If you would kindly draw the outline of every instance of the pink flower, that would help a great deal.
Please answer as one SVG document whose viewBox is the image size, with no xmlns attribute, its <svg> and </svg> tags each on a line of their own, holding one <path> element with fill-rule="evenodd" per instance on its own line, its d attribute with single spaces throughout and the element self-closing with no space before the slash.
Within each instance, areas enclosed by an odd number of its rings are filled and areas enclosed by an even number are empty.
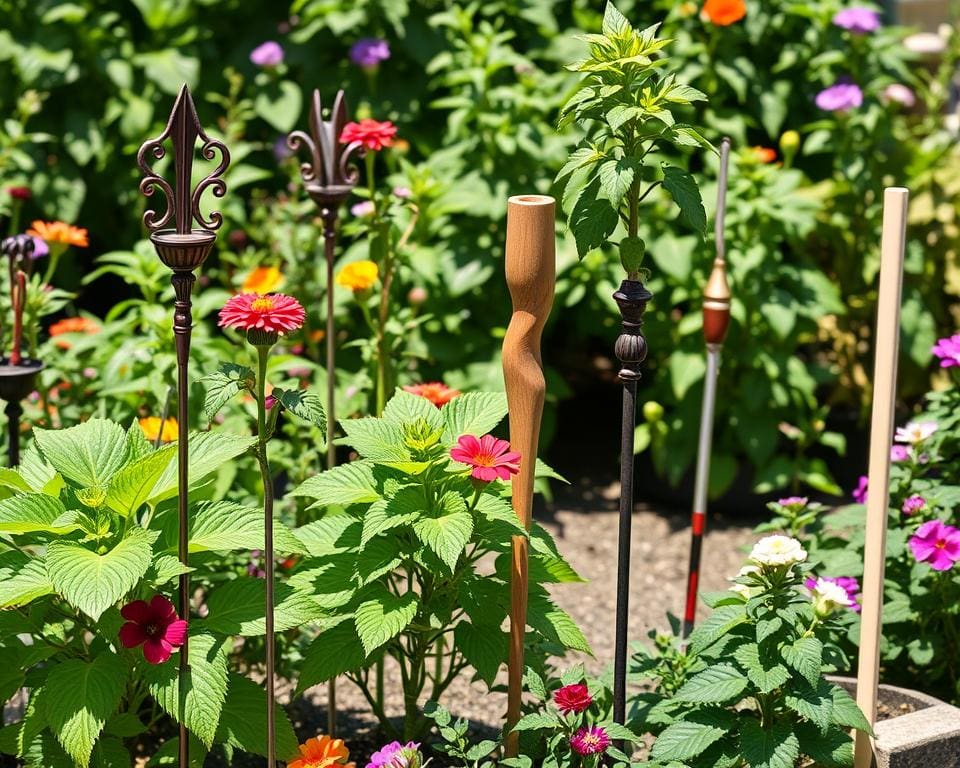
<svg viewBox="0 0 960 768">
<path fill-rule="evenodd" d="M 610 739 L 606 732 L 602 727 L 596 726 L 580 728 L 570 739 L 570 745 L 574 751 L 583 756 L 604 753 L 610 744 Z"/>
<path fill-rule="evenodd" d="M 381 122 L 370 118 L 365 118 L 358 122 L 350 122 L 345 125 L 340 136 L 340 142 L 344 144 L 358 143 L 370 151 L 379 151 L 392 146 L 396 138 L 397 130 L 396 126 L 390 121 Z"/>
<path fill-rule="evenodd" d="M 949 570 L 960 558 L 960 530 L 945 524 L 937 518 L 927 522 L 920 526 L 914 535 L 908 542 L 916 561 L 929 563 L 934 570 L 941 571 Z"/>
<path fill-rule="evenodd" d="M 128 621 L 119 630 L 119 638 L 124 647 L 131 648 L 143 645 L 144 657 L 149 664 L 161 664 L 169 659 L 173 650 L 183 645 L 187 636 L 187 621 L 179 618 L 173 603 L 163 596 L 155 595 L 149 603 L 139 600 L 127 604 L 121 610 L 121 616 Z"/>
<path fill-rule="evenodd" d="M 443 382 L 428 382 L 414 385 L 404 385 L 403 390 L 412 394 L 425 398 L 439 408 L 460 395 L 460 391 L 447 387 Z"/>
<path fill-rule="evenodd" d="M 890 458 L 892 462 L 896 463 L 905 461 L 909 459 L 909 449 L 903 445 L 895 444 L 891 446 Z"/>
<path fill-rule="evenodd" d="M 842 588 L 846 593 L 851 604 L 847 607 L 858 614 L 861 610 L 859 603 L 861 597 L 859 581 L 853 577 L 822 577 L 821 581 L 832 583 Z M 817 577 L 809 577 L 804 582 L 804 586 L 813 593 L 817 585 Z"/>
<path fill-rule="evenodd" d="M 879 13 L 871 8 L 856 6 L 840 10 L 833 18 L 833 24 L 856 34 L 866 34 L 876 31 L 881 26 Z"/>
<path fill-rule="evenodd" d="M 509 480 L 511 476 L 519 472 L 520 453 L 510 451 L 509 442 L 488 435 L 478 438 L 472 435 L 463 435 L 458 440 L 458 444 L 451 449 L 450 455 L 453 460 L 473 467 L 471 474 L 473 478 L 486 482 L 496 479 Z"/>
<path fill-rule="evenodd" d="M 573 712 L 580 713 L 586 710 L 592 704 L 593 700 L 586 685 L 580 684 L 573 684 L 564 686 L 554 692 L 553 697 L 554 702 L 561 713 L 566 714 Z"/>
<path fill-rule="evenodd" d="M 911 421 L 903 427 L 897 427 L 895 434 L 895 441 L 916 446 L 935 434 L 938 428 L 938 423 L 933 421 L 921 422 L 915 422 Z"/>
<path fill-rule="evenodd" d="M 806 497 L 793 496 L 779 499 L 777 503 L 781 506 L 790 508 L 794 510 L 798 510 L 804 508 L 809 503 L 809 499 Z"/>
<path fill-rule="evenodd" d="M 396 740 L 372 754 L 366 768 L 419 768 L 422 764 L 422 757 L 419 752 L 420 743 L 409 741 L 405 746 Z"/>
<path fill-rule="evenodd" d="M 907 498 L 902 505 L 902 510 L 903 514 L 908 516 L 922 510 L 926 505 L 926 501 L 924 497 L 918 494 L 914 494 Z"/>
<path fill-rule="evenodd" d="M 941 368 L 960 367 L 960 334 L 954 334 L 953 336 L 941 338 L 932 349 L 932 353 L 940 359 Z"/>
<path fill-rule="evenodd" d="M 886 104 L 895 103 L 907 108 L 912 108 L 916 103 L 916 94 L 907 86 L 900 83 L 892 83 L 884 89 L 881 98 Z"/>
<path fill-rule="evenodd" d="M 402 199 L 407 199 L 411 198 L 413 194 L 412 190 L 408 187 L 404 186 L 395 186 L 392 191 L 395 196 Z"/>
<path fill-rule="evenodd" d="M 269 68 L 277 66 L 283 62 L 284 58 L 284 51 L 280 44 L 274 41 L 267 41 L 254 49 L 250 55 L 250 61 L 257 66 L 265 68 Z"/>
<path fill-rule="evenodd" d="M 350 207 L 350 213 L 354 216 L 360 218 L 370 216 L 374 214 L 377 208 L 372 200 L 365 200 L 355 204 Z"/>
<path fill-rule="evenodd" d="M 864 476 L 860 476 L 857 486 L 852 493 L 852 496 L 855 502 L 859 504 L 866 504 L 868 496 L 868 477 Z"/>
<path fill-rule="evenodd" d="M 863 93 L 859 86 L 849 82 L 840 82 L 823 90 L 816 96 L 815 102 L 817 107 L 825 111 L 844 112 L 861 106 L 863 102 Z"/>
<path fill-rule="evenodd" d="M 230 298 L 219 313 L 219 326 L 245 330 L 257 329 L 271 333 L 281 333 L 300 329 L 305 319 L 305 310 L 295 298 L 282 294 L 274 294 L 260 295 L 256 293 L 241 293 Z"/>
</svg>

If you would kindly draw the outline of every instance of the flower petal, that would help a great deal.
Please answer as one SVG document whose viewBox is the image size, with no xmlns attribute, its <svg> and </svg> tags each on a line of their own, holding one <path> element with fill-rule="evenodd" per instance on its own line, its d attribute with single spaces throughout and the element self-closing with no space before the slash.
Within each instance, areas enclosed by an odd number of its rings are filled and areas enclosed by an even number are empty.
<svg viewBox="0 0 960 768">
<path fill-rule="evenodd" d="M 144 656 L 147 662 L 154 665 L 162 664 L 170 658 L 173 646 L 160 637 L 154 637 L 146 640 L 143 645 L 143 650 Z"/>
<path fill-rule="evenodd" d="M 127 604 L 122 607 L 120 612 L 122 617 L 132 622 L 145 623 L 149 622 L 152 616 L 150 607 L 146 601 L 142 600 L 138 600 Z"/>
<path fill-rule="evenodd" d="M 120 629 L 118 635 L 123 646 L 128 649 L 136 647 L 143 643 L 147 640 L 147 636 L 141 625 L 133 622 L 127 622 Z"/>
</svg>

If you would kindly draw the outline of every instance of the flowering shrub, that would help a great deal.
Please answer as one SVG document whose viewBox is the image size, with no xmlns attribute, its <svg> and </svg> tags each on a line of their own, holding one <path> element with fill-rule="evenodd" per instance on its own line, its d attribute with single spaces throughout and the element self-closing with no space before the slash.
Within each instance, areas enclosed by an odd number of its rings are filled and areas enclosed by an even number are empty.
<svg viewBox="0 0 960 768">
<path fill-rule="evenodd" d="M 406 741 L 423 737 L 430 723 L 417 707 L 423 691 L 438 701 L 458 673 L 468 669 L 490 686 L 507 657 L 507 635 L 502 628 L 510 602 L 508 577 L 512 536 L 526 535 L 506 497 L 504 481 L 518 471 L 518 462 L 536 459 L 505 452 L 507 444 L 488 435 L 507 413 L 503 395 L 466 392 L 439 408 L 426 398 L 399 390 L 385 407 L 383 417 L 341 420 L 346 436 L 338 441 L 356 450 L 361 459 L 334 468 L 307 480 L 292 494 L 309 499 L 319 518 L 295 531 L 308 550 L 289 578 L 290 587 L 307 592 L 326 612 L 318 633 L 305 649 L 298 682 L 299 691 L 342 674 L 362 689 L 386 733 Z M 548 532 L 535 524 L 531 538 L 529 623 L 534 641 L 589 652 L 585 639 L 570 617 L 552 602 L 543 585 L 581 580 L 558 552 Z M 371 666 L 387 655 L 403 668 L 404 720 L 399 730 L 385 714 L 372 691 Z"/>
</svg>

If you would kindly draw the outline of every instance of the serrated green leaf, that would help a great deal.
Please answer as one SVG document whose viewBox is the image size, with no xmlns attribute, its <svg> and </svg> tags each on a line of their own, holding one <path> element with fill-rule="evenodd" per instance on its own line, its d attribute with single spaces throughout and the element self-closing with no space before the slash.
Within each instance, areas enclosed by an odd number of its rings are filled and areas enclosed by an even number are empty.
<svg viewBox="0 0 960 768">
<path fill-rule="evenodd" d="M 614 3 L 609 0 L 605 7 L 602 28 L 603 34 L 612 37 L 620 37 L 629 34 L 632 30 L 631 24 L 615 6 Z"/>
<path fill-rule="evenodd" d="M 681 701 L 700 703 L 725 703 L 740 697 L 748 685 L 748 679 L 738 670 L 730 664 L 720 664 L 710 667 L 690 678 L 676 693 L 676 698 Z"/>
<path fill-rule="evenodd" d="M 357 632 L 365 651 L 369 655 L 402 632 L 410 623 L 417 613 L 419 602 L 415 594 L 407 593 L 401 596 L 394 595 L 379 585 L 371 590 L 369 598 L 358 606 L 355 612 L 354 621 Z"/>
<path fill-rule="evenodd" d="M 46 563 L 47 572 L 53 586 L 70 604 L 97 620 L 105 610 L 134 588 L 150 566 L 152 558 L 152 544 L 157 534 L 141 528 L 132 528 L 124 539 L 103 556 L 75 542 L 54 542 L 47 548 Z"/>
<path fill-rule="evenodd" d="M 681 210 L 681 219 L 702 235 L 706 230 L 706 216 L 696 179 L 689 173 L 679 168 L 672 166 L 663 166 L 664 177 L 663 185 Z"/>
<path fill-rule="evenodd" d="M 602 194 L 616 207 L 621 203 L 634 180 L 635 168 L 631 158 L 620 158 L 602 162 L 599 168 L 599 175 Z"/>
<path fill-rule="evenodd" d="M 309 478 L 291 493 L 295 496 L 302 496 L 317 499 L 319 504 L 345 506 L 362 503 L 372 503 L 381 498 L 378 490 L 372 463 L 364 461 L 358 461 L 338 466 Z"/>
<path fill-rule="evenodd" d="M 531 595 L 528 605 L 528 624 L 547 638 L 562 645 L 566 648 L 583 652 L 592 655 L 592 649 L 576 622 L 563 610 L 546 597 Z"/>
<path fill-rule="evenodd" d="M 557 716 L 549 712 L 536 712 L 525 715 L 521 718 L 513 728 L 514 732 L 523 731 L 540 730 L 544 729 L 553 731 L 552 730 L 560 726 Z"/>
<path fill-rule="evenodd" d="M 599 177 L 588 183 L 577 198 L 570 213 L 568 224 L 576 242 L 578 255 L 581 259 L 594 249 L 603 246 L 616 228 L 619 221 L 615 203 L 600 197 L 600 181 Z"/>
<path fill-rule="evenodd" d="M 747 718 L 741 722 L 741 749 L 743 757 L 750 768 L 794 768 L 800 756 L 799 740 L 793 732 L 789 722 L 774 723 L 770 728 L 763 728 L 759 720 L 752 718 Z"/>
<path fill-rule="evenodd" d="M 263 511 L 226 501 L 200 502 L 193 508 L 189 523 L 189 551 L 193 552 L 264 549 L 265 527 Z M 281 521 L 274 519 L 274 550 L 285 553 L 303 553 L 307 549 Z"/>
<path fill-rule="evenodd" d="M 199 487 L 209 475 L 217 471 L 221 466 L 249 450 L 256 442 L 256 437 L 248 437 L 213 431 L 191 433 L 189 437 L 188 468 L 189 484 L 191 489 Z M 177 495 L 178 481 L 178 462 L 175 454 L 152 490 L 148 503 L 154 504 Z"/>
<path fill-rule="evenodd" d="M 869 734 L 873 736 L 873 730 L 869 722 L 853 698 L 842 688 L 836 685 L 831 685 L 830 692 L 833 703 L 833 707 L 831 717 L 834 724 L 849 728 L 854 728 Z"/>
<path fill-rule="evenodd" d="M 816 687 L 801 684 L 793 686 L 787 691 L 784 700 L 787 707 L 815 724 L 823 732 L 827 731 L 831 722 L 833 703 L 831 695 L 830 684 L 821 679 Z"/>
<path fill-rule="evenodd" d="M 358 636 L 353 622 L 345 621 L 320 633 L 311 643 L 305 652 L 300 668 L 300 674 L 297 687 L 298 694 L 315 685 L 345 673 L 354 671 L 364 666 L 367 656 Z"/>
<path fill-rule="evenodd" d="M 455 398 L 442 407 L 441 411 L 446 427 L 443 438 L 444 444 L 452 445 L 463 435 L 482 436 L 492 431 L 506 416 L 508 408 L 505 393 L 469 392 Z"/>
<path fill-rule="evenodd" d="M 221 638 L 205 633 L 191 633 L 188 644 L 189 650 L 189 669 L 186 679 L 184 705 L 186 727 L 209 749 L 214 740 L 228 688 L 228 657 L 231 645 L 231 638 Z M 178 664 L 170 661 L 160 665 L 146 665 L 141 673 L 146 681 L 151 695 L 170 716 L 179 721 L 180 715 L 180 704 Z"/>
<path fill-rule="evenodd" d="M 298 540 L 302 542 L 310 555 L 317 557 L 323 557 L 358 549 L 361 541 L 362 523 L 353 516 L 346 514 L 336 514 L 323 517 L 297 529 L 295 533 Z"/>
<path fill-rule="evenodd" d="M 708 648 L 715 642 L 739 625 L 745 623 L 748 619 L 744 604 L 725 605 L 718 608 L 702 622 L 696 628 L 690 637 L 690 645 L 694 652 L 700 653 Z"/>
<path fill-rule="evenodd" d="M 125 430 L 119 424 L 103 419 L 91 419 L 81 424 L 65 429 L 54 430 L 34 429 L 34 438 L 45 460 L 65 477 L 83 487 L 108 487 L 111 478 L 123 465 L 128 455 L 128 448 Z"/>
<path fill-rule="evenodd" d="M 367 584 L 398 568 L 404 560 L 400 547 L 399 541 L 393 536 L 380 536 L 367 543 L 356 556 L 356 571 L 362 585 Z"/>
<path fill-rule="evenodd" d="M 128 669 L 124 661 L 111 654 L 99 654 L 91 663 L 76 658 L 64 661 L 51 668 L 45 683 L 47 694 L 43 699 L 44 710 L 43 715 L 57 739 L 70 756 L 81 766 L 88 766 L 94 744 L 99 737 L 107 721 L 117 708 L 124 690 Z"/>
<path fill-rule="evenodd" d="M 95 745 L 91 757 L 90 768 L 128 768 L 131 764 L 131 756 L 120 740 L 112 737 L 101 738 Z"/>
<path fill-rule="evenodd" d="M 448 491 L 439 501 L 436 509 L 424 513 L 413 525 L 413 529 L 419 539 L 429 548 L 453 571 L 473 532 L 473 519 L 466 507 L 466 503 L 461 495 L 454 491 Z"/>
<path fill-rule="evenodd" d="M 229 678 L 228 693 L 221 712 L 216 740 L 250 753 L 267 756 L 266 708 L 267 704 L 265 689 L 259 684 L 240 674 L 231 674 Z M 298 740 L 288 717 L 279 703 L 274 702 L 276 730 L 275 755 L 285 763 L 299 754 Z"/>
<path fill-rule="evenodd" d="M 780 664 L 776 655 L 766 646 L 761 647 L 754 643 L 747 643 L 740 646 L 735 650 L 734 655 L 737 660 L 744 668 L 750 681 L 764 693 L 769 693 L 787 682 L 790 678 L 789 672 L 784 665 Z"/>
<path fill-rule="evenodd" d="M 155 485 L 176 455 L 176 445 L 169 445 L 149 453 L 132 463 L 128 463 L 113 476 L 107 489 L 106 504 L 109 508 L 123 516 L 130 516 L 152 497 Z"/>
<path fill-rule="evenodd" d="M 476 625 L 462 620 L 454 630 L 455 646 L 475 669 L 479 677 L 490 687 L 493 683 L 508 654 L 508 635 L 496 625 Z"/>
<path fill-rule="evenodd" d="M 272 394 L 283 407 L 283 408 L 322 431 L 326 429 L 326 415 L 321 398 L 314 392 L 307 390 L 286 390 L 274 387 Z"/>
<path fill-rule="evenodd" d="M 14 608 L 26 605 L 36 599 L 55 592 L 50 580 L 43 562 L 40 558 L 33 558 L 14 550 L 0 553 L 0 609 Z"/>
<path fill-rule="evenodd" d="M 252 369 L 247 366 L 231 363 L 221 363 L 219 369 L 214 373 L 205 376 L 200 380 L 206 385 L 206 392 L 203 407 L 204 413 L 207 419 L 212 421 L 222 407 L 240 391 L 247 387 L 252 387 L 255 380 L 255 375 Z"/>
<path fill-rule="evenodd" d="M 240 577 L 227 582 L 211 591 L 206 600 L 208 615 L 198 623 L 206 631 L 221 635 L 258 636 L 265 634 L 265 580 L 251 577 Z M 285 583 L 279 583 L 275 585 L 274 606 L 275 628 L 277 632 L 300 626 L 320 617 L 324 612 L 308 594 Z"/>
<path fill-rule="evenodd" d="M 802 675 L 805 680 L 812 686 L 816 686 L 820 679 L 822 667 L 823 645 L 817 638 L 810 636 L 805 636 L 798 639 L 791 644 L 785 645 L 781 648 L 781 654 L 788 665 Z"/>
<path fill-rule="evenodd" d="M 726 734 L 726 729 L 717 725 L 701 722 L 696 722 L 683 720 L 671 724 L 658 736 L 651 749 L 650 755 L 653 760 L 660 762 L 677 761 L 686 762 L 704 752 L 709 746 L 717 741 Z"/>
<path fill-rule="evenodd" d="M 54 533 L 58 534 L 68 532 L 78 527 L 73 516 L 66 515 L 66 508 L 59 498 L 41 493 L 26 493 L 13 496 L 0 500 L 0 533 L 17 534 L 37 532 Z"/>
<path fill-rule="evenodd" d="M 444 424 L 440 409 L 430 401 L 423 397 L 398 388 L 393 396 L 385 406 L 382 416 L 385 420 L 401 425 L 406 425 L 414 423 L 419 419 L 423 419 L 432 430 L 440 429 Z"/>
<path fill-rule="evenodd" d="M 367 418 L 341 420 L 340 423 L 347 436 L 336 440 L 337 445 L 346 445 L 355 449 L 362 458 L 377 462 L 388 461 L 411 461 L 410 451 L 404 444 L 403 431 L 401 425 L 368 416 Z"/>
<path fill-rule="evenodd" d="M 378 500 L 369 507 L 363 517 L 363 531 L 360 544 L 362 548 L 370 541 L 381 534 L 398 527 L 409 524 L 419 519 L 426 509 L 426 502 L 422 485 L 403 487 L 391 498 Z"/>
<path fill-rule="evenodd" d="M 76 764 L 60 745 L 52 734 L 47 731 L 40 733 L 33 734 L 31 739 L 26 742 L 20 752 L 24 762 L 25 768 L 76 768 Z"/>
<path fill-rule="evenodd" d="M 801 753 L 813 759 L 817 765 L 826 768 L 852 768 L 854 764 L 854 742 L 849 733 L 842 728 L 834 727 L 823 733 L 812 723 L 800 723 L 796 730 L 800 743 Z"/>
</svg>

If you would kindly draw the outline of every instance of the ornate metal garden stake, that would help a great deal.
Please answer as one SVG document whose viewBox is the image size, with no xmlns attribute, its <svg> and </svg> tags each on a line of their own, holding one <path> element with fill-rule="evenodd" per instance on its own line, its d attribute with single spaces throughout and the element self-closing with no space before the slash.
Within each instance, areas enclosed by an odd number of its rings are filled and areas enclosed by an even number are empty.
<svg viewBox="0 0 960 768">
<path fill-rule="evenodd" d="M 161 261 L 173 271 L 172 279 L 175 295 L 173 323 L 178 365 L 178 538 L 179 560 L 186 566 L 188 562 L 188 458 L 189 390 L 188 367 L 192 326 L 191 293 L 195 278 L 194 272 L 206 259 L 216 239 L 215 230 L 223 223 L 219 212 L 212 212 L 207 220 L 200 211 L 202 193 L 209 188 L 216 197 L 223 197 L 227 187 L 221 177 L 229 163 L 229 152 L 223 143 L 208 136 L 201 127 L 189 89 L 184 84 L 177 98 L 165 129 L 159 136 L 144 143 L 138 151 L 137 163 L 145 175 L 140 184 L 140 191 L 149 198 L 158 187 L 166 196 L 166 208 L 159 219 L 156 211 L 148 210 L 142 218 Z M 180 650 L 179 685 L 180 699 L 179 768 L 189 767 L 189 735 L 185 722 L 186 679 L 189 671 L 187 642 Z M 214 171 L 192 187 L 192 170 L 197 137 L 202 140 L 201 153 L 206 160 L 214 160 L 219 150 L 220 162 Z M 173 185 L 152 170 L 150 162 L 165 157 L 163 142 L 170 138 L 173 146 L 175 176 Z M 186 620 L 190 614 L 189 574 L 180 575 L 180 615 Z"/>
<path fill-rule="evenodd" d="M 349 161 L 360 147 L 359 142 L 344 146 L 338 140 L 348 119 L 344 91 L 338 91 L 328 122 L 323 119 L 320 92 L 314 89 L 309 117 L 310 133 L 295 131 L 288 135 L 287 144 L 294 152 L 305 146 L 310 153 L 310 162 L 301 163 L 300 171 L 307 193 L 319 208 L 324 227 L 323 233 L 325 250 L 327 295 L 326 340 L 327 384 L 326 412 L 327 418 L 327 467 L 332 469 L 336 465 L 335 437 L 335 336 L 334 313 L 334 264 L 339 210 L 358 182 L 359 172 Z M 334 736 L 336 729 L 336 680 L 331 680 L 328 685 L 328 734 Z"/>
<path fill-rule="evenodd" d="M 513 312 L 503 345 L 502 361 L 508 405 L 511 449 L 521 454 L 520 471 L 512 480 L 512 505 L 521 523 L 529 532 L 531 524 L 536 459 L 546 388 L 540 349 L 540 338 L 551 309 L 555 286 L 555 202 L 552 197 L 537 195 L 512 196 L 508 201 L 505 268 L 507 282 L 513 302 Z M 512 542 L 510 634 L 507 729 L 511 729 L 520 718 L 528 592 L 528 543 L 526 537 L 514 536 Z M 510 732 L 507 739 L 507 757 L 516 757 L 518 750 L 518 733 Z"/>
<path fill-rule="evenodd" d="M 640 280 L 625 279 L 613 296 L 619 308 L 622 321 L 622 332 L 615 344 L 615 353 L 622 367 L 618 375 L 623 385 L 621 436 L 621 492 L 619 510 L 618 562 L 614 673 L 614 721 L 624 724 L 626 716 L 626 690 L 628 639 L 628 614 L 634 467 L 634 448 L 637 383 L 641 377 L 640 368 L 647 355 L 647 343 L 642 332 L 643 317 L 647 304 L 653 297 Z"/>
<path fill-rule="evenodd" d="M 686 640 L 694 627 L 699 580 L 702 543 L 706 520 L 712 437 L 718 372 L 722 347 L 729 324 L 731 295 L 726 273 L 724 229 L 730 140 L 726 137 L 721 144 L 715 234 L 716 256 L 704 293 L 703 302 L 703 330 L 707 353 L 707 370 L 705 375 L 693 507 L 691 522 L 691 541 L 684 620 L 682 638 Z"/>
</svg>

